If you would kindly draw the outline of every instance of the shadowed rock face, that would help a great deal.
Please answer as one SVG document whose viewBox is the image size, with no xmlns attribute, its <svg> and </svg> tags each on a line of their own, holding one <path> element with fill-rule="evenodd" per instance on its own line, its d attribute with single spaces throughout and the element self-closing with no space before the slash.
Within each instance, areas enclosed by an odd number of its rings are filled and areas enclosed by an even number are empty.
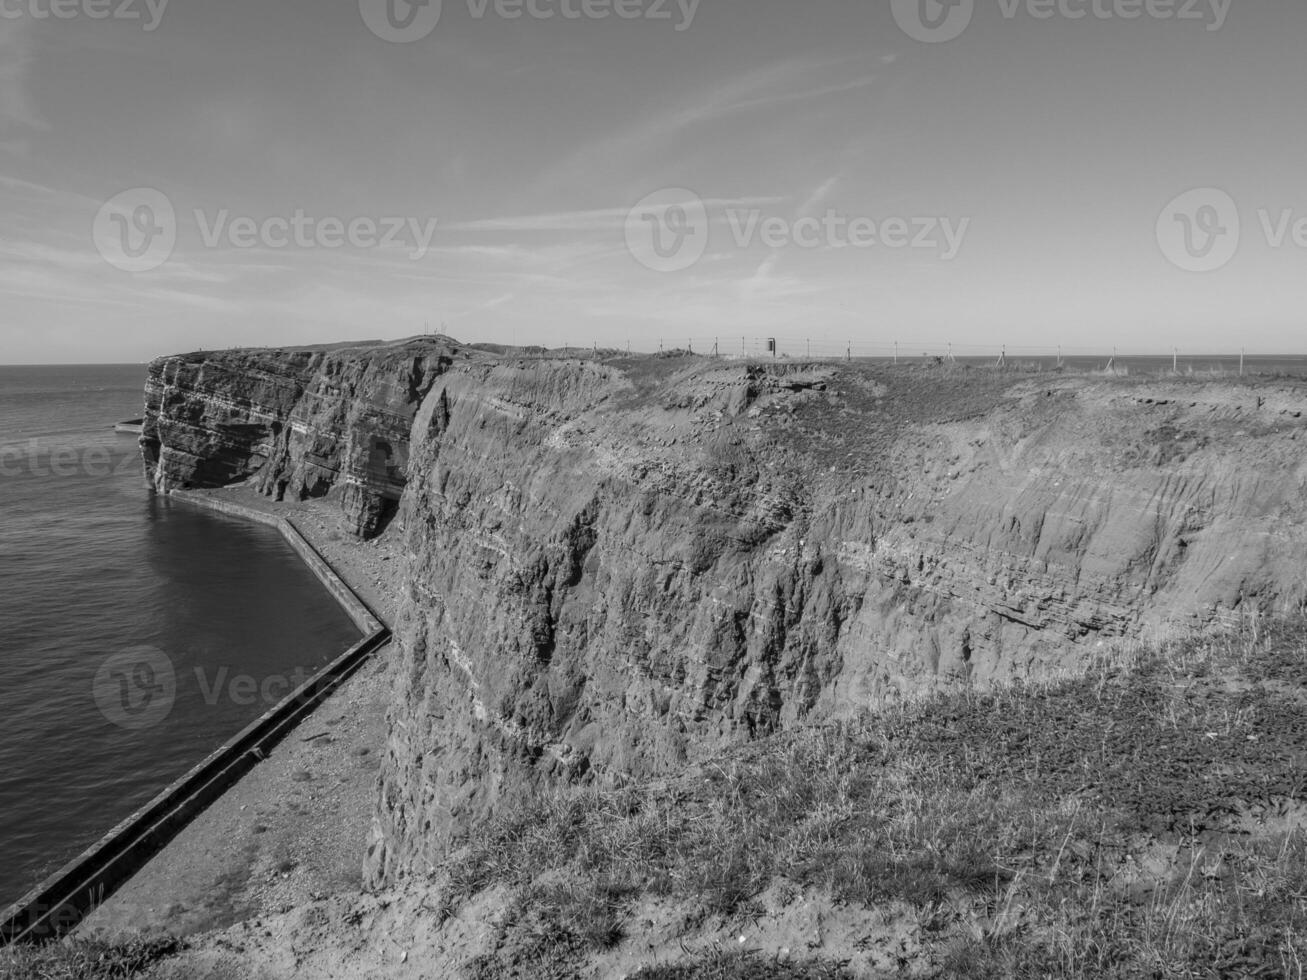
<svg viewBox="0 0 1307 980">
<path fill-rule="evenodd" d="M 403 502 L 410 565 L 399 633 L 404 665 L 396 698 L 369 873 L 376 882 L 419 868 L 509 793 L 550 781 L 638 777 L 678 768 L 691 757 L 782 728 L 857 715 L 885 701 L 943 686 L 977 685 L 1054 670 L 1111 641 L 1196 626 L 1300 590 L 1307 542 L 1307 390 L 1300 386 L 1078 379 L 832 366 L 748 368 L 688 359 L 460 363 L 439 378 L 415 422 L 409 487 Z"/>
<path fill-rule="evenodd" d="M 303 500 L 337 491 L 347 527 L 362 538 L 375 535 L 393 515 L 405 485 L 411 420 L 430 386 L 450 361 L 452 347 L 431 340 L 390 346 L 321 350 L 215 352 L 160 358 L 150 366 L 146 392 L 147 413 L 141 443 L 148 481 L 158 490 L 223 487 L 249 480 L 265 495 Z"/>
<path fill-rule="evenodd" d="M 979 686 L 1068 666 L 1105 643 L 1207 625 L 1244 609 L 1301 593 L 1307 552 L 1307 387 L 1298 384 L 1120 380 L 848 365 L 731 364 L 689 357 L 597 360 L 519 358 L 510 353 L 424 342 L 335 352 L 245 352 L 165 358 L 151 368 L 143 451 L 155 486 L 221 485 L 251 478 L 266 494 L 312 496 L 337 488 L 348 520 L 361 534 L 375 533 L 398 498 L 407 556 L 397 637 L 400 661 L 368 874 L 375 883 L 424 866 L 507 795 L 543 783 L 656 775 L 725 745 L 794 726 L 854 717 L 887 701 L 941 687 Z"/>
</svg>

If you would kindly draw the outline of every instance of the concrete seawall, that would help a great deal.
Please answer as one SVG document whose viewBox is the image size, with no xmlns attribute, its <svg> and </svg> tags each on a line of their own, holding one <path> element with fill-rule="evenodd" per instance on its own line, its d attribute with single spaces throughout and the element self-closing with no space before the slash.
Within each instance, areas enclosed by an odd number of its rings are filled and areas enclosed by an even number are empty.
<svg viewBox="0 0 1307 980">
<path fill-rule="evenodd" d="M 353 591 L 288 519 L 199 495 L 175 491 L 173 498 L 276 528 L 364 633 L 364 638 L 104 836 L 96 843 L 0 914 L 0 944 L 46 942 L 67 934 L 172 840 L 192 820 L 263 759 L 267 753 L 361 667 L 368 657 L 389 642 L 390 630 Z"/>
</svg>

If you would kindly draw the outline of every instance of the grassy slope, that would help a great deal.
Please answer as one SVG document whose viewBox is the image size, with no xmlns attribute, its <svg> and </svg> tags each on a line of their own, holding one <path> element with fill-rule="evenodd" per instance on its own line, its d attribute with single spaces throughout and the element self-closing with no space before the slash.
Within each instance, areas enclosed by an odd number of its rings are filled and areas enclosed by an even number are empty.
<svg viewBox="0 0 1307 980">
<path fill-rule="evenodd" d="M 842 731 L 820 730 L 768 740 L 678 781 L 611 792 L 591 791 L 532 800 L 494 824 L 452 862 L 444 898 L 449 909 L 489 885 L 507 882 L 521 891 L 504 936 L 512 958 L 487 960 L 485 975 L 545 975 L 623 941 L 631 908 L 650 894 L 669 897 L 705 916 L 749 918 L 751 902 L 779 879 L 799 893 L 824 892 L 837 905 L 910 908 L 929 940 L 918 968 L 958 976 L 1300 976 L 1307 961 L 1307 843 L 1299 804 L 1307 793 L 1307 623 L 1297 620 L 1240 636 L 1172 645 L 1124 665 L 1099 664 L 1079 679 L 994 693 L 931 699 Z M 697 970 L 647 970 L 647 977 L 791 975 L 785 967 L 710 952 Z M 835 966 L 806 963 L 813 976 Z"/>
<path fill-rule="evenodd" d="M 761 901 L 799 903 L 820 895 L 832 922 L 898 918 L 916 939 L 891 967 L 909 973 L 966 977 L 1303 977 L 1307 957 L 1307 654 L 1307 619 L 1297 618 L 1093 665 L 1083 677 L 996 692 L 934 698 L 840 729 L 811 730 L 766 740 L 673 780 L 615 790 L 589 790 L 529 799 L 477 834 L 433 881 L 447 916 L 487 888 L 508 885 L 514 894 L 494 952 L 472 963 L 471 976 L 567 977 L 586 970 L 608 973 L 604 958 L 624 949 L 645 949 L 641 919 L 652 902 L 678 909 L 681 954 L 636 974 L 647 979 L 849 977 L 879 962 L 855 955 L 854 937 L 826 936 L 817 952 L 767 946 L 724 948 L 719 938 L 762 916 Z M 135 953 L 66 945 L 50 952 L 0 954 L 0 976 L 67 978 L 134 976 Z"/>
</svg>

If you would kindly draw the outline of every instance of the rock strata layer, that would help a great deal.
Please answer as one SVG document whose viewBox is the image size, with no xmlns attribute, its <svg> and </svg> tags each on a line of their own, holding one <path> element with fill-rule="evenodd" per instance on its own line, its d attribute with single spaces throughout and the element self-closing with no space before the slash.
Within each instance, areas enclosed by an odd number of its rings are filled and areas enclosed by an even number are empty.
<svg viewBox="0 0 1307 980">
<path fill-rule="evenodd" d="M 141 442 L 148 480 L 158 490 L 213 488 L 251 481 L 260 492 L 278 499 L 306 500 L 337 491 L 349 530 L 366 538 L 378 533 L 395 512 L 405 486 L 411 423 L 419 404 L 453 353 L 449 345 L 416 342 L 393 345 L 322 350 L 280 350 L 201 353 L 160 358 L 150 365 L 146 390 L 146 417 Z"/>
<path fill-rule="evenodd" d="M 374 884 L 433 865 L 451 842 L 513 793 L 549 783 L 649 777 L 730 744 L 786 728 L 853 717 L 886 702 L 943 686 L 980 686 L 1072 666 L 1106 644 L 1198 627 L 1301 594 L 1307 527 L 1307 387 L 1294 383 L 1088 378 L 955 369 L 727 362 L 689 357 L 567 359 L 420 342 L 406 347 L 272 355 L 246 352 L 166 359 L 152 368 L 144 450 L 156 487 L 251 479 L 267 493 L 313 495 L 338 485 L 349 525 L 372 534 L 397 497 L 407 560 L 397 634 L 401 658 L 368 871 Z"/>
</svg>

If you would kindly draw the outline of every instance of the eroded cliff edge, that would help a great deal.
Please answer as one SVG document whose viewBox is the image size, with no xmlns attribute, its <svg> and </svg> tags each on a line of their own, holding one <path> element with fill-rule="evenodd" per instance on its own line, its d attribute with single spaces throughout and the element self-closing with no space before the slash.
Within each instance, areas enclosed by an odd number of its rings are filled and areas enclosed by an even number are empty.
<svg viewBox="0 0 1307 980">
<path fill-rule="evenodd" d="M 411 422 L 425 394 L 453 354 L 451 344 L 417 342 L 324 349 L 268 350 L 186 354 L 159 358 L 150 365 L 146 388 L 146 414 L 141 443 L 148 481 L 159 491 L 226 486 L 251 481 L 260 492 L 278 499 L 306 500 L 337 492 L 351 532 L 366 538 L 378 533 L 393 515 L 404 490 Z"/>
<path fill-rule="evenodd" d="M 1071 664 L 1101 643 L 1192 627 L 1301 591 L 1307 511 L 1307 389 L 1298 383 L 1115 379 L 854 365 L 744 364 L 693 358 L 528 358 L 439 342 L 325 354 L 234 353 L 186 359 L 153 381 L 145 448 L 189 431 L 192 449 L 155 452 L 154 481 L 251 479 L 267 492 L 318 492 L 326 482 L 365 486 L 357 452 L 367 430 L 313 420 L 367 418 L 376 399 L 393 406 L 391 459 L 408 456 L 398 522 L 408 556 L 398 633 L 400 664 L 369 869 L 375 883 L 437 863 L 447 843 L 510 794 L 544 781 L 639 778 L 678 767 L 687 759 L 778 729 L 853 716 L 887 699 L 942 685 L 974 685 Z M 412 357 L 422 358 L 421 382 L 318 386 L 329 361 L 331 378 L 411 378 Z M 369 534 L 348 492 L 342 498 L 348 524 Z M 404 415 L 419 404 L 409 439 L 400 447 Z M 255 439 L 232 436 L 253 423 Z"/>
</svg>

